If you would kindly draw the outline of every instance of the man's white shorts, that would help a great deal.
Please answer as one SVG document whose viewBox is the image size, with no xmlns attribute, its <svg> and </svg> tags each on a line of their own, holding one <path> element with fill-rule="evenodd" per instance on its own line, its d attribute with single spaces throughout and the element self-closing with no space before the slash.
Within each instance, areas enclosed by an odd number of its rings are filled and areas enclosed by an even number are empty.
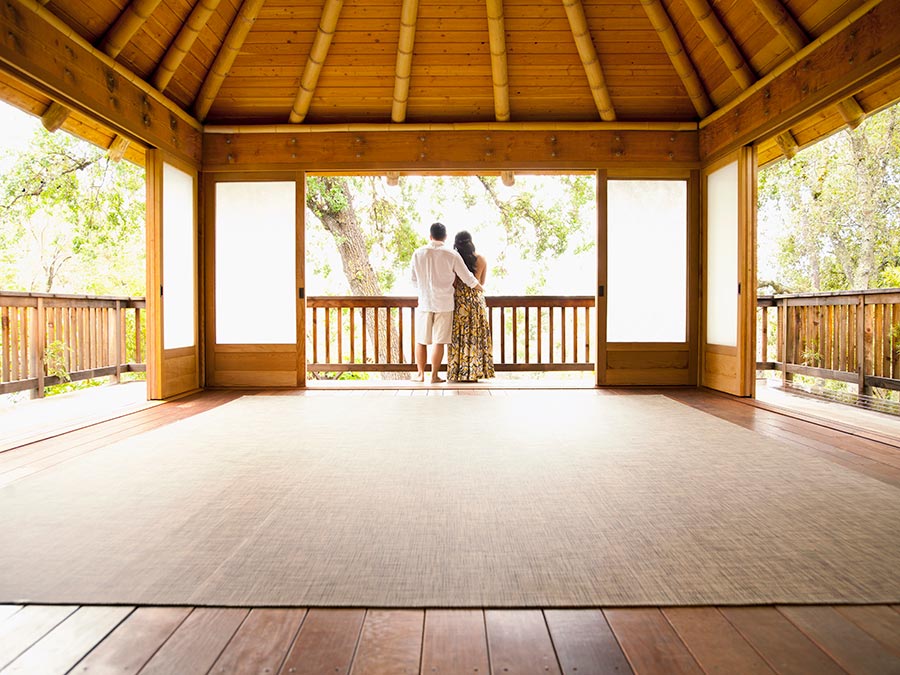
<svg viewBox="0 0 900 675">
<path fill-rule="evenodd" d="M 425 345 L 432 344 L 451 344 L 453 312 L 433 312 L 423 311 L 416 309 L 416 324 L 415 331 L 417 343 Z"/>
</svg>

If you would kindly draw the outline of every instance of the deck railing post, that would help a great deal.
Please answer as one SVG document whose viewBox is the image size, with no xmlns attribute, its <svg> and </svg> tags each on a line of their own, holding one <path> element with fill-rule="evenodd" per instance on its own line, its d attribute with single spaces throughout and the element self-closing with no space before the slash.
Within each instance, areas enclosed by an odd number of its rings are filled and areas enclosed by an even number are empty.
<svg viewBox="0 0 900 675">
<path fill-rule="evenodd" d="M 46 339 L 46 323 L 44 301 L 42 297 L 37 297 L 36 322 L 36 329 L 33 334 L 35 340 L 34 347 L 34 353 L 36 357 L 36 365 L 35 372 L 37 384 L 36 391 L 37 398 L 43 398 L 45 394 L 45 361 Z"/>
<path fill-rule="evenodd" d="M 118 384 L 120 381 L 122 362 L 121 337 L 120 331 L 122 310 L 121 301 L 116 300 L 115 311 L 113 318 L 114 328 L 113 333 L 115 360 L 115 374 L 111 377 L 111 381 Z"/>
<path fill-rule="evenodd" d="M 787 299 L 782 298 L 779 302 L 778 309 L 778 314 L 777 349 L 781 366 L 782 382 L 782 386 L 785 387 L 789 380 L 789 375 L 787 369 L 787 365 L 789 360 L 788 347 L 789 342 L 788 339 L 789 322 L 787 318 L 788 310 Z"/>
<path fill-rule="evenodd" d="M 866 394 L 867 390 L 865 382 L 866 372 L 866 345 L 865 322 L 865 296 L 861 294 L 858 298 L 857 313 L 856 319 L 857 327 L 857 374 L 858 394 L 861 396 Z"/>
</svg>

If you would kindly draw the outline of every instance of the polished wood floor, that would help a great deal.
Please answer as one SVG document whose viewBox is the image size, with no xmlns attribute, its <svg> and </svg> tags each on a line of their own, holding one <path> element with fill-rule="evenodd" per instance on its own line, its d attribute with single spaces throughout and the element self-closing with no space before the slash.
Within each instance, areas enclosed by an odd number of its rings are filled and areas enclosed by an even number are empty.
<svg viewBox="0 0 900 675">
<path fill-rule="evenodd" d="M 0 669 L 4 673 L 156 673 L 184 675 L 195 673 L 350 673 L 357 674 L 444 673 L 544 674 L 549 673 L 817 673 L 900 673 L 900 605 L 549 609 L 379 609 L 52 606 L 0 604 Z M 606 390 L 576 395 L 636 395 L 658 393 L 773 438 L 789 439 L 808 452 L 900 488 L 900 440 L 785 414 L 725 396 L 694 389 L 673 390 Z M 10 486 L 23 478 L 121 439 L 216 407 L 248 392 L 208 391 L 26 444 L 0 454 L 0 486 Z M 340 392 L 336 391 L 295 392 L 304 396 L 465 395 L 496 396 L 554 396 L 553 392 L 429 389 L 414 390 Z"/>
</svg>

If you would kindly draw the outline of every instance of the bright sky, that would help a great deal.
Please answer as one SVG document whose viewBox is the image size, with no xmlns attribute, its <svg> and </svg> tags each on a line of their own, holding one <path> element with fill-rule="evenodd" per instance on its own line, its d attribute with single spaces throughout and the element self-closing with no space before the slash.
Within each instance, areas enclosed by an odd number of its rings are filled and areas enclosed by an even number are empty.
<svg viewBox="0 0 900 675">
<path fill-rule="evenodd" d="M 26 146 L 34 131 L 41 122 L 38 118 L 22 111 L 0 100 L 0 149 L 20 149 Z"/>
</svg>

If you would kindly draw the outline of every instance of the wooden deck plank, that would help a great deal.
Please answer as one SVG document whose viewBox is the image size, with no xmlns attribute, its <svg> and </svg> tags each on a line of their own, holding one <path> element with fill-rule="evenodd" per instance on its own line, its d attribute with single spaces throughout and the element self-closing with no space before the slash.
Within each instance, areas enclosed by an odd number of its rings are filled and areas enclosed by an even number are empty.
<svg viewBox="0 0 900 675">
<path fill-rule="evenodd" d="M 213 673 L 245 674 L 276 673 L 284 661 L 289 649 L 301 626 L 306 610 L 299 609 L 253 609 L 211 669 Z"/>
<path fill-rule="evenodd" d="M 174 632 L 192 610 L 186 607 L 139 607 L 77 665 L 74 672 L 86 672 L 95 675 L 117 675 L 121 673 L 136 673 L 145 665 L 159 648 Z"/>
<path fill-rule="evenodd" d="M 561 668 L 563 673 L 576 673 L 580 675 L 611 673 L 626 675 L 633 672 L 602 611 L 598 609 L 558 610 L 546 609 L 544 613 Z"/>
<path fill-rule="evenodd" d="M 22 609 L 22 605 L 10 604 L 4 604 L 0 606 L 0 622 L 2 622 Z"/>
<path fill-rule="evenodd" d="M 6 667 L 3 673 L 29 675 L 37 673 L 44 675 L 65 675 L 88 652 L 99 643 L 132 612 L 133 607 L 124 607 L 94 606 L 92 607 L 81 607 Z"/>
<path fill-rule="evenodd" d="M 183 675 L 206 674 L 250 612 L 245 609 L 195 608 L 141 671 L 141 675 L 170 675 L 174 672 Z"/>
<path fill-rule="evenodd" d="M 838 606 L 834 608 L 841 614 L 877 640 L 895 654 L 900 655 L 900 615 L 890 607 L 885 605 L 867 605 L 863 606 Z"/>
<path fill-rule="evenodd" d="M 617 608 L 603 610 L 608 622 L 634 671 L 639 675 L 671 675 L 684 673 L 701 675 L 702 671 L 694 658 L 658 608 Z"/>
<path fill-rule="evenodd" d="M 732 673 L 770 675 L 774 672 L 741 635 L 715 607 L 685 607 L 683 608 L 666 608 L 662 612 L 705 673 L 709 675 L 720 673 L 724 675 Z"/>
<path fill-rule="evenodd" d="M 346 675 L 349 671 L 358 642 L 365 614 L 364 609 L 310 609 L 302 624 L 298 635 L 282 667 L 280 672 L 286 675 L 315 675 L 319 673 L 334 673 L 334 675 Z"/>
<path fill-rule="evenodd" d="M 878 641 L 831 607 L 817 606 L 780 606 L 779 610 L 846 671 L 859 675 L 893 673 L 900 673 L 900 658 L 881 645 Z"/>
<path fill-rule="evenodd" d="M 542 610 L 486 610 L 485 614 L 491 669 L 495 673 L 509 672 L 524 675 L 544 675 L 561 672 L 554 650 L 551 638 Z"/>
<path fill-rule="evenodd" d="M 28 649 L 77 610 L 77 606 L 65 605 L 48 605 L 44 606 L 30 605 L 23 608 L 0 625 L 0 670 Z"/>
<path fill-rule="evenodd" d="M 773 607 L 731 607 L 719 609 L 723 615 L 743 636 L 776 672 L 785 675 L 807 675 L 812 672 L 818 675 L 841 675 L 845 672 L 834 661 L 783 615 Z"/>
<path fill-rule="evenodd" d="M 424 622 L 424 610 L 368 610 L 364 623 L 356 655 L 351 668 L 352 675 L 411 675 L 419 673 Z"/>
<path fill-rule="evenodd" d="M 480 610 L 433 609 L 425 611 L 425 619 L 421 673 L 489 673 L 489 668 L 484 613 Z"/>
</svg>

